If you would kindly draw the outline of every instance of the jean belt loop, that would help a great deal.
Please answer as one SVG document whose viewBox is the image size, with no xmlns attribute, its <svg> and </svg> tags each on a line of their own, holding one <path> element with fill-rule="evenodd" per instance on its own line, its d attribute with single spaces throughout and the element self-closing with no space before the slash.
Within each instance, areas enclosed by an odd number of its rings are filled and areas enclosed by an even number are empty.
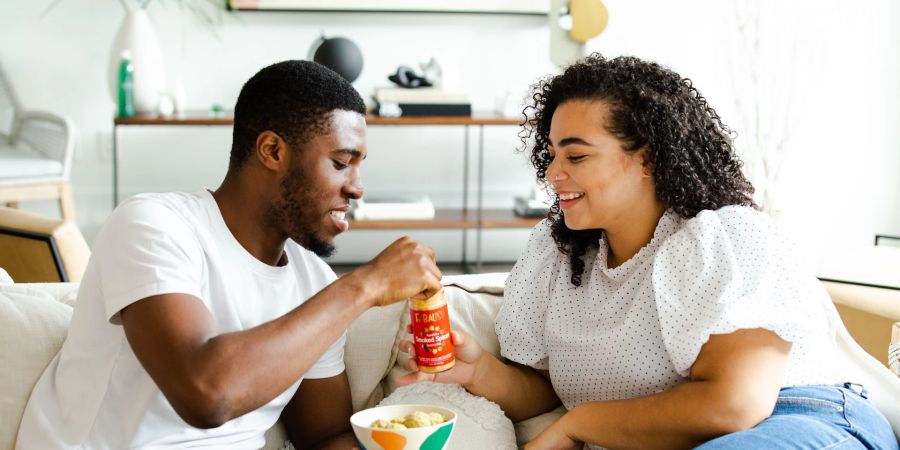
<svg viewBox="0 0 900 450">
<path fill-rule="evenodd" d="M 847 382 L 844 383 L 844 387 L 856 393 L 863 398 L 868 399 L 868 393 L 864 386 L 857 383 Z"/>
</svg>

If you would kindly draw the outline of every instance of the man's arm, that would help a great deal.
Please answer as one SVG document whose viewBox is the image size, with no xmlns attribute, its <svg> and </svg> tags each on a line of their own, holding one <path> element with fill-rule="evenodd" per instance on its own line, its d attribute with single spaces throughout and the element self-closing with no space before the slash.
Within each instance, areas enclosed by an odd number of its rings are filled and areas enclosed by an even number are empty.
<svg viewBox="0 0 900 450">
<path fill-rule="evenodd" d="M 408 238 L 402 238 L 390 246 L 371 262 L 331 284 L 300 306 L 281 317 L 248 330 L 220 334 L 210 313 L 200 299 L 184 294 L 164 294 L 140 300 L 121 310 L 121 318 L 127 339 L 137 358 L 181 418 L 191 425 L 202 428 L 213 428 L 264 405 L 283 392 L 309 370 L 331 344 L 346 330 L 350 323 L 370 306 L 387 304 L 424 292 L 433 292 L 440 288 L 440 273 L 434 263 L 432 250 Z"/>
<path fill-rule="evenodd" d="M 726 434 L 751 428 L 769 416 L 773 410 L 782 381 L 791 344 L 783 340 L 776 333 L 763 329 L 742 329 L 726 335 L 712 335 L 702 348 L 691 369 L 691 381 L 657 394 L 627 400 L 590 402 L 575 407 L 528 445 L 526 449 L 566 448 L 576 440 L 618 449 L 640 449 L 647 448 L 670 449 L 692 448 L 710 439 Z"/>
<path fill-rule="evenodd" d="M 350 449 L 358 446 L 349 421 L 352 411 L 349 383 L 345 372 L 333 377 L 320 379 L 304 379 L 290 402 L 282 413 L 281 420 L 287 430 L 288 436 L 297 450 L 314 449 Z"/>
</svg>

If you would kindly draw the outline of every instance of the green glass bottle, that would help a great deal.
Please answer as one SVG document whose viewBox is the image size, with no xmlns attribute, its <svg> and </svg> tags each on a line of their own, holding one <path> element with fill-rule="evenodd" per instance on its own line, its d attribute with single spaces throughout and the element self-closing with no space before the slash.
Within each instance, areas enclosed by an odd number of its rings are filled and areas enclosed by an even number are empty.
<svg viewBox="0 0 900 450">
<path fill-rule="evenodd" d="M 134 94 L 134 84 L 133 75 L 134 69 L 131 63 L 131 54 L 129 50 L 123 50 L 118 73 L 118 92 L 117 113 L 118 117 L 126 118 L 135 116 Z"/>
</svg>

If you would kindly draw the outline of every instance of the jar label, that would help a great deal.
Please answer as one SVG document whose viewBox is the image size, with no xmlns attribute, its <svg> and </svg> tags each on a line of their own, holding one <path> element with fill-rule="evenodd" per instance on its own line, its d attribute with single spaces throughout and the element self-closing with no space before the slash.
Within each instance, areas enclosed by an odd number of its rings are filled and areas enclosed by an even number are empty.
<svg viewBox="0 0 900 450">
<path fill-rule="evenodd" d="M 417 364 L 426 367 L 436 367 L 448 364 L 455 360 L 454 347 L 450 335 L 450 323 L 447 305 L 446 304 L 436 309 L 430 310 L 418 310 L 410 309 L 411 324 Z"/>
</svg>

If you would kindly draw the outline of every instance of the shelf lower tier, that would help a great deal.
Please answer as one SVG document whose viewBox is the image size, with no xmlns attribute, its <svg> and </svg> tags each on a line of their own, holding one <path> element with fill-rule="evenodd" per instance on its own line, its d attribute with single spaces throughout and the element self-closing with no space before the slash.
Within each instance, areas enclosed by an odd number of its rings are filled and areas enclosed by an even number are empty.
<svg viewBox="0 0 900 450">
<path fill-rule="evenodd" d="M 382 220 L 350 221 L 350 230 L 358 229 L 456 229 L 479 228 L 478 215 L 474 210 L 465 211 L 458 209 L 442 209 L 435 211 L 435 217 L 431 220 Z M 537 224 L 542 218 L 538 217 L 523 217 L 515 215 L 512 209 L 486 209 L 482 211 L 480 228 L 484 229 L 497 228 L 530 228 Z"/>
</svg>

